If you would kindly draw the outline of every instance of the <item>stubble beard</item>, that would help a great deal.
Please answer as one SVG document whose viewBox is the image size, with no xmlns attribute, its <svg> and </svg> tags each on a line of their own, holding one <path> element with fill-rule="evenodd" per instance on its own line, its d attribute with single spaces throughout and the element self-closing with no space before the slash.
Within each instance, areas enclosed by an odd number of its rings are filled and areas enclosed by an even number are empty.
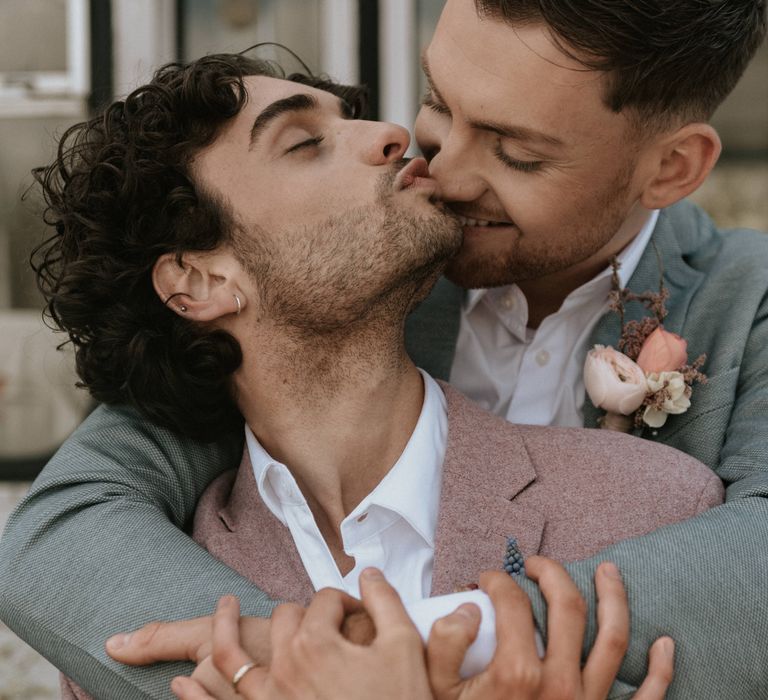
<svg viewBox="0 0 768 700">
<path fill-rule="evenodd" d="M 264 314 L 276 325 L 307 339 L 357 333 L 364 327 L 375 325 L 380 333 L 400 328 L 407 314 L 431 289 L 461 244 L 461 230 L 456 218 L 435 208 L 423 212 L 400 207 L 392 193 L 392 183 L 397 169 L 381 177 L 375 203 L 331 215 L 319 225 L 299 227 L 289 232 L 251 232 L 237 245 L 238 257 L 258 288 Z M 275 246 L 276 236 L 280 236 L 287 245 Z"/>
<path fill-rule="evenodd" d="M 561 272 L 586 260 L 595 254 L 617 234 L 625 220 L 629 209 L 625 198 L 630 187 L 634 164 L 617 175 L 618 185 L 600 196 L 591 208 L 595 214 L 577 210 L 571 220 L 578 222 L 566 233 L 560 233 L 557 238 L 568 243 L 568 248 L 544 248 L 524 254 L 520 251 L 526 233 L 518 230 L 516 238 L 499 251 L 484 251 L 473 254 L 461 249 L 444 270 L 446 277 L 459 286 L 468 289 L 490 288 L 509 285 L 543 278 Z"/>
</svg>

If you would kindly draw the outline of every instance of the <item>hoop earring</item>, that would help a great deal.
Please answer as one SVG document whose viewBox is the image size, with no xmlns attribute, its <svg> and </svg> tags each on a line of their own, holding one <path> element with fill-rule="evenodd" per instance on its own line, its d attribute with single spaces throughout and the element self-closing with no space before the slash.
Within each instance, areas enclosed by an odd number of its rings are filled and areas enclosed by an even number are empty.
<svg viewBox="0 0 768 700">
<path fill-rule="evenodd" d="M 234 294 L 233 294 L 236 304 L 236 315 L 240 315 L 242 309 L 241 302 L 238 295 Z"/>
<path fill-rule="evenodd" d="M 185 294 L 182 292 L 178 292 L 171 295 L 165 300 L 164 305 L 168 306 L 171 300 L 178 296 L 182 296 Z M 180 312 L 185 313 L 188 311 L 188 307 L 183 304 L 179 304 L 178 309 Z"/>
</svg>

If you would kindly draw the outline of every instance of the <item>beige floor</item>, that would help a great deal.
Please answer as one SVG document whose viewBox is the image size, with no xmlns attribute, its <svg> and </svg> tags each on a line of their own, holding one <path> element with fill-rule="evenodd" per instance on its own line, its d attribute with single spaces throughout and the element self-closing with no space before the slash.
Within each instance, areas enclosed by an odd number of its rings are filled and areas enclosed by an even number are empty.
<svg viewBox="0 0 768 700">
<path fill-rule="evenodd" d="M 0 623 L 0 700 L 50 700 L 58 697 L 58 673 L 54 667 L 12 633 L 6 626 Z M 0 530 L 1 532 L 11 511 L 27 490 L 29 484 L 6 483 L 0 482 Z"/>
</svg>

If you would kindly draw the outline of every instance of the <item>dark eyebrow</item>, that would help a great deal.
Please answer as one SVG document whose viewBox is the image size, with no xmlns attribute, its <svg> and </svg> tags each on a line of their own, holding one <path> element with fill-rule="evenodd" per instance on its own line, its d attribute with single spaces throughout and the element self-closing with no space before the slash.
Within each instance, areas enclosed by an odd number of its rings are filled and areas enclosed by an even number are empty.
<svg viewBox="0 0 768 700">
<path fill-rule="evenodd" d="M 259 113 L 255 120 L 251 129 L 249 149 L 254 147 L 259 137 L 267 127 L 271 123 L 276 119 L 288 113 L 315 110 L 319 108 L 319 103 L 316 97 L 305 93 L 301 93 L 277 100 L 266 107 Z"/>
<path fill-rule="evenodd" d="M 565 145 L 559 138 L 525 127 L 508 125 L 493 121 L 485 120 L 470 120 L 468 124 L 474 128 L 495 133 L 500 136 L 524 142 L 534 142 L 543 143 L 555 147 L 561 147 Z M 433 95 L 442 104 L 446 103 L 434 83 L 426 57 L 426 53 L 422 53 L 421 60 L 421 66 Z"/>
</svg>

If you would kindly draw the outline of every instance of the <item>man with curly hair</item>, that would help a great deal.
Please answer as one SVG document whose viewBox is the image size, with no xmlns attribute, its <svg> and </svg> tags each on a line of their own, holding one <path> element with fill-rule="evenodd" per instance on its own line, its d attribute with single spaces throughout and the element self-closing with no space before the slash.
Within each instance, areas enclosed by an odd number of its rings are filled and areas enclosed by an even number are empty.
<svg viewBox="0 0 768 700">
<path fill-rule="evenodd" d="M 718 158 L 720 142 L 706 120 L 734 85 L 765 33 L 765 4 L 754 0 L 631 3 L 449 0 L 424 60 L 432 84 L 417 125 L 417 136 L 447 202 L 463 223 L 463 244 L 446 275 L 459 286 L 443 280 L 408 323 L 408 348 L 418 363 L 508 419 L 594 427 L 596 412 L 585 398 L 579 367 L 588 345 L 616 343 L 618 325 L 606 311 L 605 271 L 612 255 L 627 255 L 624 283 L 638 293 L 657 286 L 660 266 L 671 294 L 667 326 L 687 338 L 693 356 L 707 352 L 709 384 L 697 390 L 692 409 L 647 436 L 699 457 L 728 484 L 727 503 L 691 521 L 611 548 L 607 556 L 618 562 L 630 588 L 634 637 L 621 678 L 636 686 L 647 646 L 663 626 L 682 646 L 682 697 L 759 697 L 766 685 L 765 620 L 757 614 L 766 575 L 766 417 L 768 324 L 765 239 L 750 231 L 722 235 L 700 210 L 679 201 L 699 186 Z M 100 599 L 96 573 L 111 556 L 107 577 L 126 581 L 126 606 L 144 598 L 147 571 L 158 572 L 158 589 L 167 584 L 161 572 L 171 561 L 201 564 L 189 570 L 237 589 L 255 611 L 263 598 L 198 554 L 167 522 L 186 523 L 206 483 L 240 458 L 240 441 L 193 446 L 121 409 L 102 409 L 49 467 L 10 525 L 4 546 L 4 579 L 22 576 L 25 592 L 7 601 L 3 614 L 25 627 L 40 647 L 53 629 L 67 632 L 48 648 L 53 656 L 77 655 L 86 669 L 93 653 L 73 626 L 49 612 L 41 618 L 33 603 L 56 600 L 57 587 L 40 581 L 39 566 L 51 553 L 92 539 L 106 521 L 121 531 L 124 544 L 105 547 L 97 565 L 77 561 L 76 586 L 87 592 L 77 602 Z M 591 577 L 601 556 L 569 565 L 569 570 L 591 601 Z M 209 612 L 190 588 L 183 601 L 159 613 L 163 617 Z M 135 555 L 137 539 L 155 543 L 158 553 Z M 137 617 L 115 615 L 108 626 L 130 628 Z M 504 287 L 464 294 L 460 287 Z M 91 663 L 93 679 L 108 673 Z"/>
<path fill-rule="evenodd" d="M 246 447 L 240 469 L 213 482 L 197 503 L 193 537 L 218 559 L 277 598 L 307 605 L 316 590 L 332 586 L 359 596 L 364 570 L 380 566 L 406 602 L 449 591 L 485 568 L 497 568 L 504 550 L 503 529 L 519 517 L 515 533 L 523 550 L 563 560 L 590 555 L 607 544 L 695 514 L 721 500 L 722 484 L 707 468 L 681 453 L 598 432 L 515 426 L 492 416 L 417 369 L 404 350 L 404 318 L 428 293 L 462 242 L 461 225 L 443 206 L 424 159 L 403 159 L 410 138 L 402 127 L 358 119 L 358 92 L 312 78 L 276 79 L 268 65 L 239 56 L 219 55 L 161 69 L 150 83 L 64 135 L 56 162 L 37 171 L 56 231 L 36 252 L 37 270 L 52 318 L 72 339 L 82 383 L 102 402 L 132 407 L 176 433 L 214 439 L 246 423 Z M 552 629 L 552 637 L 569 639 L 575 650 L 557 672 L 580 677 L 581 634 Z M 498 488 L 510 492 L 508 509 L 493 505 Z M 566 507 L 560 489 L 562 476 L 573 482 Z M 378 684 L 378 697 L 401 697 Z M 592 495 L 601 506 L 585 509 L 581 504 Z M 67 681 L 64 695 L 84 693 Z M 615 668 L 597 675 L 610 685 Z M 185 572 L 169 566 L 165 574 L 182 578 Z"/>
</svg>

